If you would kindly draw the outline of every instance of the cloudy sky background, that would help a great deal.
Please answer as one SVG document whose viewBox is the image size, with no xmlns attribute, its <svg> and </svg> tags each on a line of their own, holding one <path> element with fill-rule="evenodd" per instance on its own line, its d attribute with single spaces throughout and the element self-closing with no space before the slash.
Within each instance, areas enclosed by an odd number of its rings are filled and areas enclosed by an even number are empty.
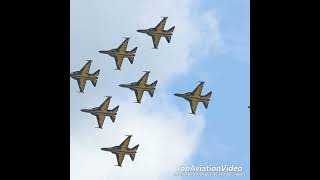
<svg viewBox="0 0 320 180">
<path fill-rule="evenodd" d="M 71 160 L 71 180 L 134 179 L 162 180 L 181 179 L 199 179 L 199 177 L 177 177 L 173 175 L 178 166 L 191 165 L 233 165 L 242 166 L 247 175 L 242 177 L 223 177 L 223 179 L 233 179 L 240 180 L 249 179 L 249 111 L 247 107 L 250 101 L 249 63 L 249 0 L 209 0 L 205 1 L 189 0 L 168 0 L 158 1 L 144 0 L 128 1 L 94 0 L 90 1 L 80 0 L 71 0 L 71 44 L 70 71 L 77 71 L 85 64 L 85 60 L 92 59 L 91 73 L 101 69 L 96 89 L 88 81 L 84 93 L 79 95 L 76 81 L 70 79 L 71 111 L 71 132 L 70 136 Z M 180 98 L 173 96 L 173 93 L 192 91 L 198 84 L 200 80 L 205 82 L 203 95 L 212 90 L 214 94 L 207 110 L 199 103 L 196 117 L 190 114 L 189 103 Z M 113 96 L 109 108 L 121 105 L 114 125 L 108 117 L 102 130 L 95 128 L 97 124 L 95 117 L 89 114 L 81 112 L 80 109 L 99 106 L 104 100 L 106 96 Z M 148 83 L 158 80 L 158 84 L 153 99 L 145 92 L 141 104 L 135 104 L 134 92 L 117 85 L 137 81 L 143 74 L 143 70 L 151 70 Z M 127 36 L 131 38 L 128 46 L 128 50 L 138 47 L 134 63 L 131 65 L 126 58 L 122 66 L 122 71 L 115 71 L 115 60 L 107 55 L 99 54 L 98 51 L 117 47 Z M 165 39 L 161 39 L 158 50 L 153 49 L 151 37 L 136 32 L 137 29 L 149 28 L 155 26 L 161 20 L 161 16 L 169 16 L 165 29 L 176 26 L 170 45 Z M 110 147 L 121 143 L 127 134 L 133 134 L 129 147 L 140 144 L 134 163 L 129 157 L 125 157 L 122 168 L 116 167 L 116 155 L 99 150 L 103 147 Z M 220 176 L 203 179 L 222 179 Z"/>
</svg>

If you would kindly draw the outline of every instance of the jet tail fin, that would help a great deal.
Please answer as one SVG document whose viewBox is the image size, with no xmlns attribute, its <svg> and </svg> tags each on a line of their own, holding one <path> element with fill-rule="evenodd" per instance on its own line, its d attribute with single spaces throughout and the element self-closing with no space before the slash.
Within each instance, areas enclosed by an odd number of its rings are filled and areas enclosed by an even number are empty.
<svg viewBox="0 0 320 180">
<path fill-rule="evenodd" d="M 94 74 L 93 72 L 94 79 L 91 80 L 91 84 L 92 83 L 94 87 L 96 87 L 97 79 L 97 78 L 99 74 L 100 70 L 97 70 Z"/>
<path fill-rule="evenodd" d="M 137 49 L 137 47 L 136 47 L 129 52 L 131 53 L 136 53 Z"/>
<path fill-rule="evenodd" d="M 131 149 L 133 150 L 137 150 L 139 146 L 139 144 L 137 145 L 136 146 Z"/>
<path fill-rule="evenodd" d="M 212 91 L 211 91 L 206 95 L 204 96 L 209 99 L 211 97 L 212 93 Z"/>
<path fill-rule="evenodd" d="M 165 36 L 165 37 L 168 43 L 170 43 L 171 39 L 171 36 L 173 35 L 169 35 Z M 175 27 L 175 26 L 174 26 L 167 31 L 172 33 L 174 31 Z"/>
<path fill-rule="evenodd" d="M 128 57 L 128 58 L 131 64 L 133 64 L 134 58 L 134 56 L 132 56 Z M 131 53 L 136 53 L 137 49 L 137 47 L 136 47 L 129 52 Z"/>
<path fill-rule="evenodd" d="M 174 26 L 167 31 L 172 33 L 174 31 L 175 27 L 175 26 Z"/>
<path fill-rule="evenodd" d="M 110 118 L 114 124 L 116 117 L 115 115 L 111 115 Z M 117 112 L 119 108 L 119 106 L 116 107 L 110 111 L 114 112 Z"/>
<path fill-rule="evenodd" d="M 115 107 L 113 110 L 112 108 L 112 112 L 117 112 L 119 108 L 119 106 Z"/>
<path fill-rule="evenodd" d="M 99 75 L 100 69 L 98 70 L 92 74 L 94 75 L 92 76 L 97 77 Z"/>
<path fill-rule="evenodd" d="M 155 82 L 150 85 L 153 89 L 152 89 L 148 91 L 151 97 L 153 97 L 154 93 L 155 88 L 154 90 L 155 86 L 156 88 L 157 82 L 156 80 Z"/>
<path fill-rule="evenodd" d="M 130 153 L 130 157 L 132 161 L 134 161 L 135 155 L 135 153 L 131 154 Z M 131 149 L 136 151 L 138 149 L 139 145 L 140 144 L 136 145 L 136 146 Z"/>
<path fill-rule="evenodd" d="M 207 109 L 209 104 L 209 100 L 205 100 L 207 101 L 203 101 L 203 103 L 206 109 Z M 206 95 L 204 96 L 209 99 L 211 97 L 212 93 L 212 91 L 211 91 Z"/>
</svg>

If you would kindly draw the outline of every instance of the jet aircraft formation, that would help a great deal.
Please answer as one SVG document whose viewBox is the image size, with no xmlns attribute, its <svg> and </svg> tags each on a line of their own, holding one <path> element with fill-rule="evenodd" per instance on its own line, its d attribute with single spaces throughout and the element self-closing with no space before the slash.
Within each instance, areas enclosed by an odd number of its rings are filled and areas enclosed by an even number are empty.
<svg viewBox="0 0 320 180">
<path fill-rule="evenodd" d="M 110 117 L 112 123 L 115 123 L 117 114 L 118 114 L 119 105 L 110 110 L 109 107 L 112 96 L 105 96 L 107 97 L 101 105 L 97 107 L 86 109 L 81 109 L 81 111 L 95 116 L 97 120 L 98 126 L 97 128 L 103 129 L 103 127 L 106 116 Z M 108 55 L 114 58 L 117 70 L 121 71 L 121 69 L 124 58 L 127 58 L 132 65 L 137 51 L 137 46 L 128 52 L 127 49 L 130 38 L 125 36 L 125 40 L 116 48 L 107 50 L 100 50 L 99 53 Z M 157 85 L 157 80 L 150 84 L 147 84 L 150 72 L 151 71 L 143 71 L 146 73 L 136 82 L 118 85 L 121 87 L 127 88 L 135 92 L 136 99 L 136 103 L 142 104 L 141 103 L 144 92 L 147 91 L 152 99 Z M 164 30 L 168 17 L 163 17 L 163 19 L 153 28 L 137 30 L 137 32 L 146 34 L 152 37 L 153 47 L 154 49 L 158 49 L 159 44 L 161 37 L 164 37 L 169 44 L 175 28 L 174 26 L 167 30 Z M 205 82 L 200 82 L 200 84 L 195 88 L 193 92 L 188 92 L 183 94 L 177 93 L 173 95 L 181 97 L 190 102 L 191 114 L 196 114 L 197 106 L 199 102 L 202 102 L 207 109 L 208 107 L 212 91 L 211 91 L 205 95 L 201 95 L 204 83 Z M 108 151 L 116 155 L 117 161 L 117 166 L 122 166 L 125 155 L 129 155 L 132 161 L 134 161 L 139 144 L 131 148 L 128 147 L 132 135 L 126 135 L 128 136 L 120 145 L 107 148 L 101 148 L 102 151 Z M 79 93 L 84 93 L 85 85 L 88 80 L 96 87 L 100 69 L 90 75 L 90 69 L 92 60 L 89 60 L 80 71 L 75 71 L 70 74 L 71 78 L 77 80 L 79 88 Z"/>
</svg>

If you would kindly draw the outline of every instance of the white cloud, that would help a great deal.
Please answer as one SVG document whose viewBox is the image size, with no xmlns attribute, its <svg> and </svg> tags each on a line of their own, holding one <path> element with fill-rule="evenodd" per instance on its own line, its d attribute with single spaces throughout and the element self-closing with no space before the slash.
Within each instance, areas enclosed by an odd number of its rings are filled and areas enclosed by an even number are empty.
<svg viewBox="0 0 320 180">
<path fill-rule="evenodd" d="M 193 55 L 200 56 L 203 50 L 216 47 L 221 41 L 217 20 L 213 12 L 197 12 L 196 0 L 176 0 L 152 1 L 148 0 L 126 1 L 99 1 L 71 0 L 71 71 L 82 67 L 85 59 L 93 59 L 92 70 L 101 69 L 100 75 L 96 89 L 88 82 L 84 94 L 77 94 L 78 87 L 75 81 L 70 81 L 71 93 L 71 180 L 125 179 L 134 178 L 158 180 L 177 178 L 172 175 L 176 167 L 188 161 L 196 150 L 198 139 L 201 134 L 205 121 L 201 115 L 194 116 L 189 114 L 190 110 L 187 102 L 184 110 L 179 109 L 168 97 L 173 95 L 167 92 L 167 87 L 175 77 L 188 72 L 197 59 Z M 120 105 L 118 117 L 113 125 L 107 117 L 103 130 L 96 129 L 97 123 L 94 116 L 79 111 L 80 109 L 98 106 L 103 100 L 105 95 L 113 95 L 110 108 Z M 125 35 L 131 37 L 128 49 L 138 46 L 135 62 L 131 65 L 127 60 L 123 61 L 122 72 L 113 70 L 115 67 L 114 60 L 110 57 L 98 53 L 99 50 L 117 47 L 122 42 Z M 141 105 L 133 103 L 135 99 L 134 92 L 118 87 L 118 84 L 136 81 L 143 75 L 143 70 L 151 70 L 149 82 L 159 80 L 154 98 L 150 98 L 149 94 L 145 92 Z M 165 39 L 161 39 L 158 50 L 153 49 L 151 37 L 136 32 L 137 29 L 153 27 L 161 20 L 160 16 L 169 16 L 165 29 L 176 26 L 170 45 Z M 120 144 L 124 139 L 126 134 L 133 134 L 129 147 L 140 144 L 134 163 L 129 157 L 125 157 L 122 168 L 115 167 L 116 161 L 115 155 L 100 150 L 101 147 L 106 147 Z"/>
<path fill-rule="evenodd" d="M 204 124 L 204 120 L 201 116 L 196 119 L 192 116 L 186 113 L 175 110 L 164 109 L 161 113 L 157 112 L 146 112 L 141 108 L 132 108 L 134 105 L 123 103 L 121 110 L 114 125 L 108 118 L 105 124 L 103 130 L 96 129 L 89 126 L 87 130 L 82 130 L 80 135 L 71 138 L 71 179 L 105 179 L 112 176 L 112 179 L 128 179 L 129 177 L 147 179 L 170 179 L 178 165 L 188 160 L 196 148 L 196 144 Z M 117 162 L 115 155 L 108 152 L 101 151 L 100 147 L 109 147 L 120 144 L 124 140 L 128 134 L 133 134 L 129 147 L 139 144 L 139 148 L 134 163 L 129 157 L 125 157 L 122 168 L 116 167 Z M 96 127 L 96 121 L 91 125 Z"/>
</svg>

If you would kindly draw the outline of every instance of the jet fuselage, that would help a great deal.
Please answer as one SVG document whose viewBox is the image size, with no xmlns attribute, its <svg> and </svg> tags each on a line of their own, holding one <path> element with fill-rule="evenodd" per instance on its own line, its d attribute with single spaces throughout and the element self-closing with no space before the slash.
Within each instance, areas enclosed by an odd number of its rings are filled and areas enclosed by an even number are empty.
<svg viewBox="0 0 320 180">
<path fill-rule="evenodd" d="M 126 88 L 128 88 L 132 90 L 136 90 L 137 89 L 145 91 L 154 90 L 155 90 L 155 87 L 145 84 L 140 84 L 142 85 L 136 84 L 122 84 L 118 86 Z"/>
<path fill-rule="evenodd" d="M 84 78 L 86 80 L 98 79 L 98 76 L 94 76 L 93 74 L 83 74 L 79 71 L 74 72 L 70 73 L 71 78 L 76 79 L 76 80 L 82 78 Z"/>
<path fill-rule="evenodd" d="M 104 51 L 98 51 L 103 54 L 107 54 L 113 57 L 117 57 L 121 56 L 126 57 L 135 57 L 135 53 L 133 53 L 129 51 L 125 51 L 121 52 L 114 49 L 110 50 Z"/>
<path fill-rule="evenodd" d="M 206 102 L 210 101 L 210 99 L 204 96 L 196 96 L 191 94 L 185 93 L 187 94 L 177 94 L 179 93 L 175 94 L 176 96 L 181 97 L 187 100 L 195 100 L 201 102 Z"/>
<path fill-rule="evenodd" d="M 92 108 L 94 109 L 83 109 L 80 111 L 89 113 L 93 115 L 99 115 L 112 116 L 116 116 L 117 114 L 117 112 L 114 112 L 110 110 L 104 111 L 106 112 L 101 111 L 98 109 Z"/>
<path fill-rule="evenodd" d="M 101 150 L 106 151 L 108 151 L 114 154 L 116 154 L 122 152 L 126 154 L 135 154 L 136 152 L 137 151 L 129 148 L 122 149 L 118 146 L 114 146 L 116 147 L 106 148 L 101 148 Z"/>
<path fill-rule="evenodd" d="M 137 32 L 144 33 L 150 36 L 157 35 L 165 36 L 169 36 L 173 34 L 173 33 L 168 31 L 159 29 L 160 30 L 154 30 L 152 27 L 151 29 L 141 30 L 137 30 Z"/>
</svg>

